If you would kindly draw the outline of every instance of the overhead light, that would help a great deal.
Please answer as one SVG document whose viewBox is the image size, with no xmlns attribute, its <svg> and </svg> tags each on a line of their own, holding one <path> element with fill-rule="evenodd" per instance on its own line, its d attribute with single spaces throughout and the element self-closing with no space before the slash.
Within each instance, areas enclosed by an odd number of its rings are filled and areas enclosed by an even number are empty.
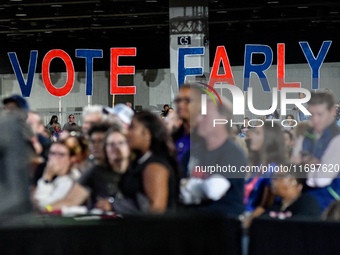
<svg viewBox="0 0 340 255">
<path fill-rule="evenodd" d="M 6 36 L 10 37 L 11 36 L 20 36 L 22 34 L 17 34 L 11 33 L 13 34 L 7 34 Z"/>
<path fill-rule="evenodd" d="M 49 34 L 53 32 L 54 31 L 46 31 L 43 33 Z"/>
<path fill-rule="evenodd" d="M 296 8 L 300 9 L 307 9 L 309 7 L 307 6 L 300 6 Z"/>
<path fill-rule="evenodd" d="M 338 14 L 340 12 L 335 11 L 331 11 L 328 13 L 333 14 Z"/>
<path fill-rule="evenodd" d="M 218 11 L 215 13 L 227 13 L 227 11 L 225 10 L 220 10 L 222 11 Z"/>
<path fill-rule="evenodd" d="M 18 17 L 24 17 L 28 15 L 24 13 L 18 13 L 14 15 Z"/>
<path fill-rule="evenodd" d="M 62 7 L 62 5 L 60 4 L 52 4 L 51 7 L 56 8 Z"/>
<path fill-rule="evenodd" d="M 266 3 L 271 4 L 278 4 L 280 2 L 278 1 L 269 1 Z"/>
<path fill-rule="evenodd" d="M 157 2 L 157 0 L 147 0 L 144 2 Z"/>
<path fill-rule="evenodd" d="M 10 2 L 22 2 L 22 0 L 10 0 Z"/>
</svg>

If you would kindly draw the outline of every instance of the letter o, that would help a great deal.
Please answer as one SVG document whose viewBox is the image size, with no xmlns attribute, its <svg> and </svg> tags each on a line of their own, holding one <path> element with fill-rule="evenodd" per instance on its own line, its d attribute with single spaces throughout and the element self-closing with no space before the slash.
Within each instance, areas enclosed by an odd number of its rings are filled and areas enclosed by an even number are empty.
<svg viewBox="0 0 340 255">
<path fill-rule="evenodd" d="M 60 97 L 69 94 L 73 87 L 74 83 L 74 68 L 73 63 L 70 57 L 65 51 L 56 49 L 48 52 L 45 56 L 42 63 L 42 77 L 46 88 L 50 94 Z M 51 61 L 57 57 L 61 58 L 64 62 L 66 66 L 67 78 L 66 84 L 61 88 L 58 88 L 54 87 L 50 79 L 50 76 L 49 69 Z"/>
</svg>

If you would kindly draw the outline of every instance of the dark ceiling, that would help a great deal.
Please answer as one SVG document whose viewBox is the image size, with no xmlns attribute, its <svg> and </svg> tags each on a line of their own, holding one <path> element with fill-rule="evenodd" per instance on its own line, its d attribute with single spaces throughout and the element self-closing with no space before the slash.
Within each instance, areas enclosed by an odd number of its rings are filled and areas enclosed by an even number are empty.
<svg viewBox="0 0 340 255">
<path fill-rule="evenodd" d="M 169 5 L 168 1 L 131 1 L 127 0 L 123 1 L 96 0 L 48 1 L 27 1 L 11 0 L 4 4 L 0 4 L 0 35 L 3 38 L 8 37 L 12 41 L 24 39 L 40 42 L 51 37 L 60 40 L 68 40 L 71 38 L 74 40 L 106 40 L 113 34 L 131 35 L 133 31 L 134 36 L 146 32 L 158 35 L 168 34 L 168 27 L 169 19 L 168 15 Z"/>
<path fill-rule="evenodd" d="M 118 34 L 136 37 L 145 34 L 159 36 L 169 36 L 169 1 L 161 0 L 141 0 L 137 1 L 127 0 L 84 0 L 58 1 L 54 0 L 44 1 L 28 1 L 12 0 L 10 1 L 1 1 L 0 8 L 0 31 L 1 41 L 16 41 L 24 39 L 39 42 L 47 38 L 52 37 L 59 40 L 72 38 L 76 40 L 108 40 L 113 33 L 116 37 Z M 209 0 L 209 28 L 211 32 L 218 33 L 228 32 L 234 34 L 250 33 L 265 29 L 278 31 L 301 30 L 334 30 L 340 27 L 340 1 L 325 1 L 321 0 L 315 1 L 298 0 L 294 1 L 277 1 L 271 0 L 267 1 L 257 0 L 247 1 Z"/>
<path fill-rule="evenodd" d="M 149 49 L 156 47 L 163 51 L 169 48 L 169 1 L 161 0 L 72 0 L 68 1 L 46 0 L 12 0 L 0 2 L 0 39 L 2 50 L 13 50 L 41 48 L 50 49 L 56 45 L 80 45 L 76 47 L 85 47 L 100 48 L 114 46 L 127 47 L 144 44 Z M 318 38 L 320 33 L 337 34 L 340 28 L 340 1 L 330 1 L 316 0 L 312 1 L 302 0 L 269 1 L 255 0 L 249 1 L 209 0 L 209 39 L 211 46 L 225 45 L 228 40 L 238 38 L 244 47 L 245 38 L 251 38 L 255 41 L 261 41 L 266 33 L 266 41 L 273 35 L 290 35 L 290 33 L 301 34 L 308 33 L 310 38 Z M 167 50 L 164 58 L 167 64 L 159 62 L 162 67 L 168 66 L 169 58 L 169 50 Z M 320 41 L 316 47 L 320 48 Z M 146 57 L 146 53 L 140 52 Z M 163 46 L 153 46 L 157 44 Z"/>
</svg>

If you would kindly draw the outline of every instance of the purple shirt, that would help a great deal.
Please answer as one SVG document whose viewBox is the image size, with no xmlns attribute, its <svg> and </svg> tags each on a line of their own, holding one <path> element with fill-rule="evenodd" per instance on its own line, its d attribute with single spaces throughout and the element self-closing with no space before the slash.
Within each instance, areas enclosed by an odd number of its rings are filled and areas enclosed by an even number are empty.
<svg viewBox="0 0 340 255">
<path fill-rule="evenodd" d="M 182 136 L 177 140 L 175 144 L 178 155 L 177 158 L 179 163 L 180 162 L 181 162 L 183 156 L 190 148 L 190 134 L 187 135 L 183 132 Z"/>
</svg>

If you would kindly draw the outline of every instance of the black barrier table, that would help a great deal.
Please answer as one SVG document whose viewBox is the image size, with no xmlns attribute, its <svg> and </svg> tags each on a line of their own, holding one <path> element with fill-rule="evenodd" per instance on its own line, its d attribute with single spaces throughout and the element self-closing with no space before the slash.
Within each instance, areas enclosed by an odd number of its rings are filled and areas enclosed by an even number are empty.
<svg viewBox="0 0 340 255">
<path fill-rule="evenodd" d="M 279 220 L 255 219 L 249 231 L 250 242 L 249 245 L 249 255 L 313 255 L 331 255 L 340 254 L 340 223 L 334 222 L 310 221 L 299 220 L 301 221 L 286 220 L 285 221 Z"/>
<path fill-rule="evenodd" d="M 8 223 L 0 219 L 0 223 L 4 223 L 0 229 L 0 254 L 18 254 L 33 255 L 46 254 L 50 255 L 59 254 L 142 254 L 172 254 L 176 255 L 205 254 L 220 254 L 241 255 L 241 237 L 240 222 L 234 219 L 228 219 L 220 217 L 172 217 L 165 216 L 159 217 L 145 217 L 103 220 L 79 221 L 69 218 L 63 218 L 59 216 L 40 216 L 38 217 L 29 217 Z"/>
</svg>

